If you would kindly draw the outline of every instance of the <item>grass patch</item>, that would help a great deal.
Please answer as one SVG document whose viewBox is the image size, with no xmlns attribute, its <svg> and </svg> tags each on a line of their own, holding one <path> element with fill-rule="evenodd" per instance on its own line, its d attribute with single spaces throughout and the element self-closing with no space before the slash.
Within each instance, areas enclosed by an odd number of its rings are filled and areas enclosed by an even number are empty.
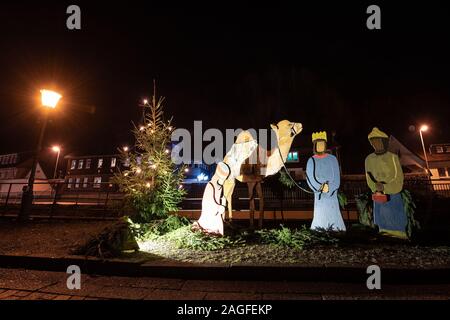
<svg viewBox="0 0 450 320">
<path fill-rule="evenodd" d="M 283 247 L 294 248 L 292 249 L 302 250 L 308 247 L 319 245 L 335 245 L 340 241 L 331 230 L 311 230 L 305 226 L 304 226 L 299 229 L 291 229 L 283 226 L 279 229 L 271 229 L 269 230 L 265 229 L 255 232 L 258 234 L 260 243 Z"/>
<path fill-rule="evenodd" d="M 172 215 L 167 218 L 160 220 L 155 220 L 151 222 L 147 223 L 134 223 L 130 221 L 130 227 L 135 238 L 139 241 L 154 240 L 166 234 L 179 229 L 185 226 L 190 225 L 190 220 L 184 217 L 176 215 Z"/>
<path fill-rule="evenodd" d="M 244 229 L 237 231 L 235 230 L 232 235 L 226 236 L 215 236 L 206 234 L 200 231 L 192 231 L 190 222 L 188 219 L 174 215 L 164 220 L 160 220 L 145 224 L 132 224 L 132 229 L 137 240 L 142 242 L 149 241 L 164 242 L 169 244 L 178 249 L 186 249 L 204 251 L 214 251 L 223 249 L 255 244 L 266 244 L 281 247 L 285 247 L 300 250 L 317 245 L 332 245 L 337 244 L 339 240 L 334 232 L 327 230 L 314 231 L 304 226 L 298 229 L 292 229 L 282 226 L 278 229 L 265 229 L 253 232 L 250 232 Z"/>
<path fill-rule="evenodd" d="M 245 241 L 241 237 L 215 236 L 211 236 L 204 233 L 200 231 L 192 231 L 190 226 L 184 226 L 174 231 L 169 233 L 168 233 L 162 237 L 162 240 L 169 241 L 175 244 L 177 248 L 182 249 L 187 249 L 207 251 L 212 251 L 232 247 L 240 246 L 245 245 Z"/>
</svg>

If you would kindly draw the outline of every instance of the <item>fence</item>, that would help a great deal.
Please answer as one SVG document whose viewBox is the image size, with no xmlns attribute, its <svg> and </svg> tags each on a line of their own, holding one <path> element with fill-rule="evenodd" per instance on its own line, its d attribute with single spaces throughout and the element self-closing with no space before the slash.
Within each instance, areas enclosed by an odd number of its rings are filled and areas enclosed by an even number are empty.
<svg viewBox="0 0 450 320">
<path fill-rule="evenodd" d="M 66 183 L 44 183 L 50 187 L 45 191 L 34 191 L 33 212 L 46 212 L 52 215 L 58 212 L 63 212 L 68 215 L 111 215 L 112 211 L 118 215 L 122 214 L 124 194 L 118 191 L 118 186 L 110 183 L 103 183 L 102 188 L 85 188 L 81 185 L 77 188 L 68 189 Z M 278 183 L 263 183 L 264 205 L 266 210 L 309 210 L 313 208 L 313 195 L 295 187 L 290 189 L 282 186 Z M 437 183 L 426 180 L 405 180 L 404 187 L 414 193 L 433 198 L 450 198 L 450 183 Z M 7 212 L 17 212 L 20 208 L 22 195 L 21 186 L 25 184 L 11 183 L 0 183 L 0 205 L 3 216 Z M 201 203 L 205 184 L 184 184 L 187 194 L 181 205 L 182 209 L 191 210 L 201 210 Z M 341 184 L 340 191 L 344 193 L 348 200 L 348 208 L 355 209 L 355 196 L 368 191 L 366 182 L 362 180 L 344 180 Z M 233 210 L 248 209 L 248 191 L 246 185 L 238 183 L 233 194 Z M 301 185 L 308 189 L 304 181 L 300 181 Z M 258 210 L 258 200 L 255 206 Z"/>
</svg>

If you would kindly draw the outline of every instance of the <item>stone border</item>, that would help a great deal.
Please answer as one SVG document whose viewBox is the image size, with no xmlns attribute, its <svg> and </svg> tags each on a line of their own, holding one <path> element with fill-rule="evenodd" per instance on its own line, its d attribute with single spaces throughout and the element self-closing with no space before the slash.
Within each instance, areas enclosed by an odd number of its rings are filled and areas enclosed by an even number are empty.
<svg viewBox="0 0 450 320">
<path fill-rule="evenodd" d="M 206 264 L 200 265 L 171 262 L 128 262 L 115 259 L 103 260 L 96 258 L 88 258 L 73 256 L 57 258 L 26 256 L 0 255 L 0 266 L 4 268 L 18 268 L 38 270 L 66 272 L 68 265 L 78 265 L 84 273 L 111 276 L 154 277 L 188 279 L 231 280 L 293 281 L 320 282 L 332 282 L 365 283 L 368 277 L 365 267 L 345 267 L 334 265 L 320 265 L 316 266 L 300 265 L 270 265 L 262 266 L 258 265 L 228 264 Z M 403 268 L 381 268 L 382 282 L 392 284 L 443 284 L 450 283 L 450 266 L 441 268 L 425 269 Z"/>
</svg>

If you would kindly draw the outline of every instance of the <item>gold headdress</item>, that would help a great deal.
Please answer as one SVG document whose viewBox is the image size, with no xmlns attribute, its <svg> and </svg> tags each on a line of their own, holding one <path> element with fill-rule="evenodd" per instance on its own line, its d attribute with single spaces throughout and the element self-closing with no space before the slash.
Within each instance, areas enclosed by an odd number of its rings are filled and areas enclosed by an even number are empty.
<svg viewBox="0 0 450 320">
<path fill-rule="evenodd" d="M 373 138 L 389 138 L 387 134 L 383 132 L 376 127 L 375 126 L 369 134 L 368 137 L 369 140 Z"/>
<path fill-rule="evenodd" d="M 322 131 L 320 132 L 316 132 L 312 134 L 312 141 L 314 142 L 316 140 L 323 140 L 327 141 L 327 136 L 326 131 Z"/>
</svg>

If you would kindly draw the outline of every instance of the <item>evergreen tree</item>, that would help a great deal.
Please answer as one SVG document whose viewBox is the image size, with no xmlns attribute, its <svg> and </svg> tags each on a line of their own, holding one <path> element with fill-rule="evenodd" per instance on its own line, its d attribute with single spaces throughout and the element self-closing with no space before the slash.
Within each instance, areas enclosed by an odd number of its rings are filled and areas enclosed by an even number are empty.
<svg viewBox="0 0 450 320">
<path fill-rule="evenodd" d="M 132 219 L 139 222 L 146 222 L 154 219 L 166 217 L 169 212 L 179 210 L 178 206 L 186 193 L 181 184 L 184 178 L 184 167 L 175 165 L 171 159 L 170 140 L 173 129 L 171 124 L 172 120 L 166 121 L 163 116 L 163 104 L 164 98 L 160 98 L 156 101 L 155 92 L 151 102 L 144 101 L 144 124 L 138 127 L 134 126 L 133 133 L 135 137 L 135 147 L 131 149 L 126 148 L 120 150 L 122 160 L 127 169 L 119 172 L 115 178 L 121 189 L 125 194 L 125 202 L 132 207 L 137 214 Z"/>
</svg>

